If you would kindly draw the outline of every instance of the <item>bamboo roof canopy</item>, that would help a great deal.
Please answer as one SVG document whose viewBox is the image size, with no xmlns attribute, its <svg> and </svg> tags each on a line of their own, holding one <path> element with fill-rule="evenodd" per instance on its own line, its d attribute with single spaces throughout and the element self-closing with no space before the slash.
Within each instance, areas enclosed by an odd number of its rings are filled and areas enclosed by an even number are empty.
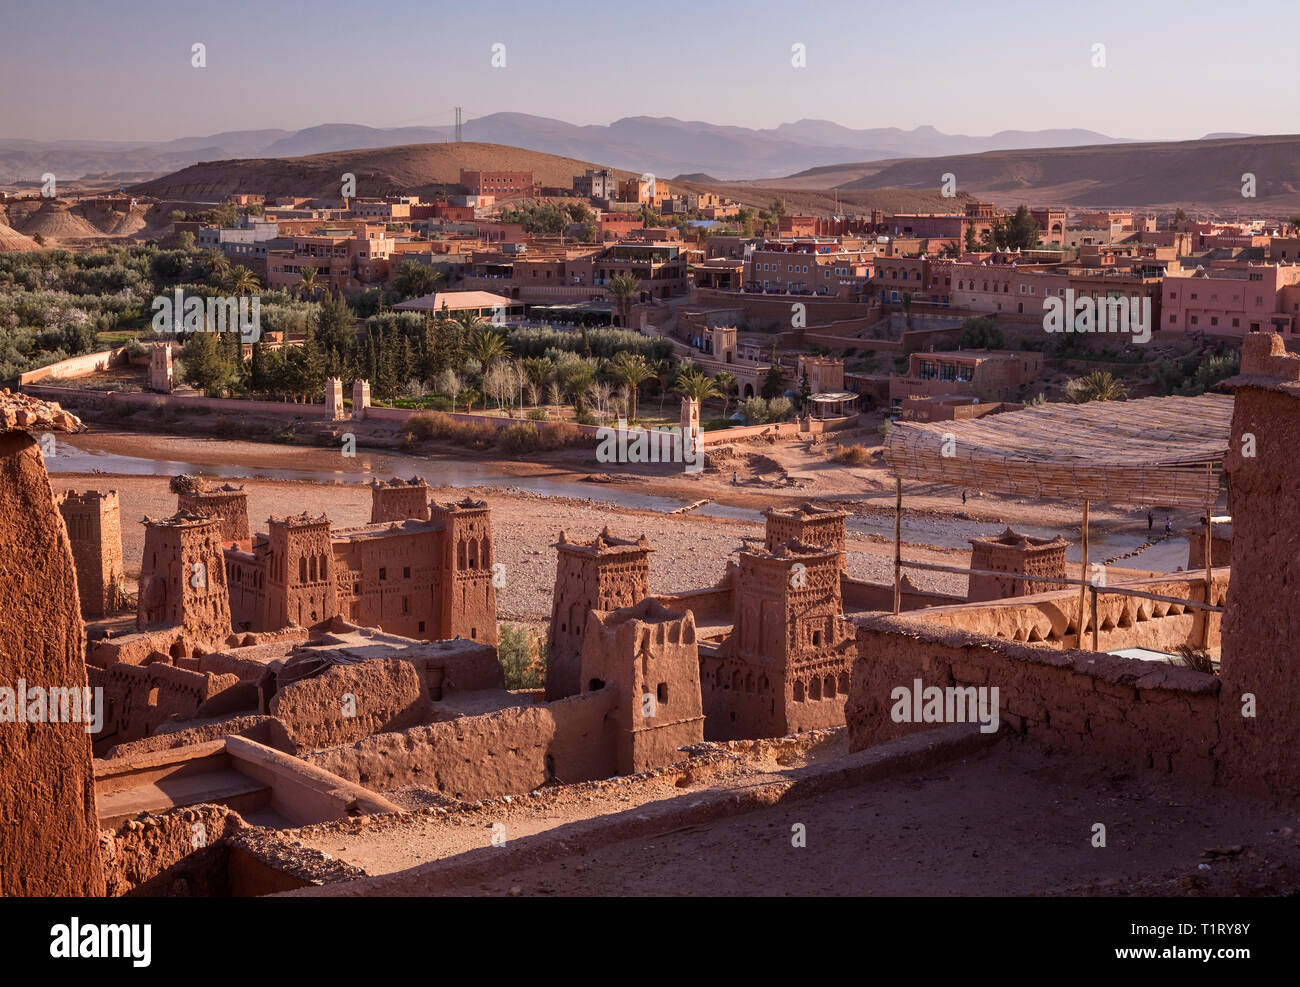
<svg viewBox="0 0 1300 987">
<path fill-rule="evenodd" d="M 1226 395 L 1207 394 L 1197 397 L 1163 397 L 1118 401 L 1046 404 L 977 419 L 895 424 L 885 441 L 884 458 L 890 473 L 900 480 L 920 480 L 1026 497 L 1144 506 L 1168 505 L 1208 510 L 1219 497 L 1222 464 L 1229 447 L 1234 398 Z"/>
</svg>

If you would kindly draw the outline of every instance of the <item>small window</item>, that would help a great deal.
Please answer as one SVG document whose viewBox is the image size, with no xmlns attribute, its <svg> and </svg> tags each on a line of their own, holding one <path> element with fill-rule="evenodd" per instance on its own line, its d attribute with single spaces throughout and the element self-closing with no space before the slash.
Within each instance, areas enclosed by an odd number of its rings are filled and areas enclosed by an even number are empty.
<svg viewBox="0 0 1300 987">
<path fill-rule="evenodd" d="M 403 572 L 403 579 L 411 579 L 411 571 L 410 567 L 404 567 Z"/>
<path fill-rule="evenodd" d="M 667 683 L 659 683 L 657 687 L 657 700 L 660 705 L 666 705 L 668 702 L 668 687 Z"/>
<path fill-rule="evenodd" d="M 379 570 L 379 579 L 382 581 L 386 580 L 386 568 L 381 567 Z"/>
</svg>

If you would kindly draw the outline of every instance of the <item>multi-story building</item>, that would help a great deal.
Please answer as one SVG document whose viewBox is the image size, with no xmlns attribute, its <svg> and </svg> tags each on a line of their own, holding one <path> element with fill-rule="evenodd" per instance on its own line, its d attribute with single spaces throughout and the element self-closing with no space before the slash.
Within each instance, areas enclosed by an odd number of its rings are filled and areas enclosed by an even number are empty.
<svg viewBox="0 0 1300 987">
<path fill-rule="evenodd" d="M 1019 397 L 1024 389 L 1041 374 L 1043 367 L 1043 354 L 1033 351 L 963 350 L 965 351 L 911 353 L 906 374 L 890 374 L 890 400 L 897 404 L 908 398 L 958 395 L 974 397 L 984 401 L 1008 401 Z"/>
<path fill-rule="evenodd" d="M 336 235 L 327 233 L 293 237 L 291 248 L 267 250 L 267 288 L 294 291 L 302 282 L 302 272 L 314 268 L 318 273 L 318 283 L 337 292 L 355 293 L 386 280 L 389 274 L 389 257 L 394 252 L 395 240 L 381 235 L 371 238 L 341 232 Z"/>
<path fill-rule="evenodd" d="M 583 175 L 574 176 L 572 187 L 575 193 L 589 198 L 606 200 L 617 198 L 618 179 L 614 172 L 608 169 L 587 169 Z"/>
<path fill-rule="evenodd" d="M 1170 270 L 1162 285 L 1160 329 L 1236 336 L 1251 332 L 1272 330 L 1290 335 L 1300 330 L 1300 264 L 1257 264 L 1248 262 L 1241 266 Z"/>
<path fill-rule="evenodd" d="M 768 239 L 748 253 L 745 266 L 745 290 L 752 292 L 801 294 L 858 298 L 871 279 L 876 259 L 874 249 L 846 249 L 838 238 L 813 238 L 789 240 Z"/>
<path fill-rule="evenodd" d="M 532 171 L 489 171 L 460 169 L 459 183 L 471 195 L 491 195 L 501 198 L 532 196 L 534 187 L 533 175 Z"/>
<path fill-rule="evenodd" d="M 269 519 L 269 533 L 256 535 L 249 551 L 233 546 L 225 549 L 225 574 L 229 588 L 231 625 L 238 630 L 274 630 L 289 626 L 308 627 L 339 615 L 355 623 L 422 640 L 444 640 L 458 636 L 493 645 L 497 639 L 490 510 L 485 503 L 467 499 L 454 504 L 431 504 L 428 521 L 416 518 L 390 519 L 349 529 L 333 530 L 328 517 L 307 515 Z"/>
</svg>

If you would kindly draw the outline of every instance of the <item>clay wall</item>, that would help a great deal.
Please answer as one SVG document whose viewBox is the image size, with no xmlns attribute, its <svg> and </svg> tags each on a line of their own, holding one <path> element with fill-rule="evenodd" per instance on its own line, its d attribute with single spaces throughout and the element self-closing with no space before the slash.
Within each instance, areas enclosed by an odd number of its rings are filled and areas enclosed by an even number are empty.
<svg viewBox="0 0 1300 987">
<path fill-rule="evenodd" d="M 1248 791 L 1283 798 L 1300 797 L 1300 718 L 1296 714 L 1296 698 L 1300 693 L 1300 666 L 1294 652 L 1300 608 L 1300 463 L 1295 451 L 1300 437 L 1300 358 L 1286 354 L 1282 336 L 1259 332 L 1245 337 L 1226 466 L 1232 497 L 1232 579 L 1223 626 L 1222 681 L 1223 772 L 1228 783 Z"/>
<path fill-rule="evenodd" d="M 93 738 L 98 749 L 151 736 L 162 723 L 173 717 L 183 720 L 193 718 L 206 700 L 237 684 L 240 680 L 234 675 L 212 675 L 158 662 L 138 666 L 120 661 L 105 669 L 88 666 L 90 685 L 103 689 L 105 706 L 103 730 Z"/>
<path fill-rule="evenodd" d="M 932 607 L 913 614 L 919 620 L 1011 641 L 1048 645 L 1060 648 L 1075 646 L 1079 627 L 1080 607 L 1078 587 L 1006 601 L 994 601 L 983 604 Z M 1097 597 L 1098 648 L 1103 651 L 1137 647 L 1169 652 L 1178 644 L 1204 645 L 1206 619 L 1210 620 L 1208 648 L 1218 648 L 1220 616 L 1186 608 L 1182 605 L 1099 591 Z M 1190 573 L 1178 576 L 1126 581 L 1127 586 L 1163 596 L 1204 601 L 1204 575 Z M 1211 603 L 1222 606 L 1226 597 L 1230 573 L 1229 569 L 1214 569 Z M 1085 597 L 1084 617 L 1085 647 L 1092 647 L 1091 600 Z"/>
<path fill-rule="evenodd" d="M 617 728 L 617 769 L 621 776 L 679 761 L 678 749 L 704 740 L 698 652 L 694 616 L 670 611 L 650 598 L 634 606 L 610 612 L 592 612 L 581 655 L 581 681 L 586 692 L 614 685 L 620 698 L 614 717 Z"/>
<path fill-rule="evenodd" d="M 178 510 L 201 516 L 218 518 L 221 522 L 219 539 L 223 545 L 233 542 L 247 542 L 251 539 L 248 511 L 247 494 L 242 488 L 238 490 L 226 489 L 178 494 Z"/>
<path fill-rule="evenodd" d="M 663 594 L 652 597 L 667 609 L 693 613 L 697 621 L 707 618 L 731 617 L 734 605 L 734 585 L 725 586 L 689 591 L 678 594 Z"/>
<path fill-rule="evenodd" d="M 297 680 L 277 690 L 269 704 L 268 713 L 283 722 L 298 752 L 352 743 L 372 734 L 405 729 L 420 724 L 430 713 L 430 704 L 427 689 L 411 663 L 394 658 L 333 666 L 320 675 Z"/>
<path fill-rule="evenodd" d="M 429 493 L 427 485 L 422 481 L 413 484 L 398 480 L 390 482 L 377 482 L 371 485 L 372 508 L 370 522 L 374 523 L 410 519 L 429 521 Z"/>
<path fill-rule="evenodd" d="M 610 715 L 619 701 L 613 688 L 578 695 L 550 703 L 514 707 L 496 712 L 418 726 L 405 731 L 373 735 L 347 747 L 337 747 L 305 755 L 308 762 L 380 793 L 416 783 L 456 798 L 470 800 L 506 794 L 521 795 L 552 779 L 565 783 L 609 777 L 617 773 L 616 732 Z"/>
<path fill-rule="evenodd" d="M 6 416 L 0 414 L 0 584 L 5 616 L 0 621 L 0 685 L 15 690 L 21 678 L 28 688 L 85 688 L 88 680 L 83 659 L 84 631 L 78 595 L 76 567 L 64 522 L 57 507 L 38 444 L 24 431 L 8 431 Z M 65 896 L 103 894 L 103 870 L 97 849 L 98 827 L 92 768 L 91 740 L 84 723 L 0 723 L 0 895 Z M 23 410 L 21 395 L 9 400 Z"/>
<path fill-rule="evenodd" d="M 1080 650 L 1051 650 L 935 626 L 910 615 L 870 617 L 858 621 L 858 647 L 846 715 L 853 752 L 943 724 L 894 721 L 896 687 L 914 690 L 916 679 L 928 687 L 998 687 L 999 724 L 1059 749 L 1100 755 L 1119 763 L 1161 770 L 1208 782 L 1216 777 L 1215 749 L 1220 740 L 1217 721 L 1219 682 L 1215 676 L 1176 666 Z"/>
<path fill-rule="evenodd" d="M 892 611 L 894 588 L 892 584 L 877 584 L 841 575 L 841 595 L 845 611 Z M 900 599 L 900 608 L 905 611 L 931 607 L 957 605 L 965 602 L 964 598 L 922 591 L 915 587 L 904 574 Z"/>
<path fill-rule="evenodd" d="M 159 814 L 148 814 L 122 823 L 103 839 L 100 846 L 109 897 L 133 896 L 150 897 L 222 897 L 231 894 L 227 873 L 228 848 L 226 838 L 244 825 L 237 813 L 220 805 L 199 805 Z"/>
</svg>

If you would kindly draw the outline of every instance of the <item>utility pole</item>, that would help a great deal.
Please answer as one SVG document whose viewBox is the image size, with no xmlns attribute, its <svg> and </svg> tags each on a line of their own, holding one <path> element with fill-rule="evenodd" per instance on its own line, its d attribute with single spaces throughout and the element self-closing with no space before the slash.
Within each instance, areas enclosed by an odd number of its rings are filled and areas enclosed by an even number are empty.
<svg viewBox="0 0 1300 987">
<path fill-rule="evenodd" d="M 455 108 L 455 142 L 462 142 L 462 110 L 463 108 L 459 106 Z"/>
</svg>

